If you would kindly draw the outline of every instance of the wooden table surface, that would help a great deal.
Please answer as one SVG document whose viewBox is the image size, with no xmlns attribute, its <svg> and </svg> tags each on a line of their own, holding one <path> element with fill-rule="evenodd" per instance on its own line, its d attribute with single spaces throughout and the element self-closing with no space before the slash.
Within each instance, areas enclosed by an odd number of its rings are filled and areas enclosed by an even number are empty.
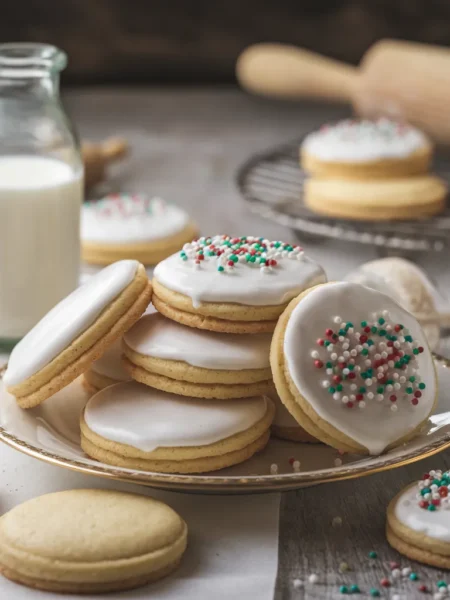
<svg viewBox="0 0 450 600">
<path fill-rule="evenodd" d="M 99 139 L 111 135 L 125 135 L 133 148 L 132 158 L 116 174 L 114 185 L 130 191 L 143 190 L 186 206 L 205 233 L 257 234 L 280 239 L 292 239 L 292 232 L 248 213 L 239 196 L 233 178 L 236 169 L 251 153 L 296 137 L 327 120 L 346 115 L 345 109 L 311 105 L 285 104 L 247 97 L 236 90 L 192 90 L 174 89 L 160 90 L 139 88 L 135 90 L 117 89 L 90 89 L 82 91 L 68 91 L 65 95 L 66 104 L 83 138 Z M 404 566 L 412 565 L 420 575 L 420 581 L 436 591 L 435 583 L 446 575 L 402 558 L 386 544 L 384 531 L 386 506 L 395 493 L 430 468 L 450 468 L 450 453 L 446 452 L 425 461 L 385 473 L 357 480 L 314 487 L 283 494 L 280 518 L 279 569 L 275 599 L 343 599 L 338 586 L 357 584 L 363 592 L 354 598 L 368 598 L 370 588 L 378 588 L 382 598 L 394 599 L 396 593 L 403 600 L 427 597 L 416 588 L 419 584 L 404 580 L 389 589 L 382 588 L 378 581 L 391 573 L 387 562 L 397 560 Z M 332 241 L 318 241 L 305 244 L 310 255 L 323 264 L 330 278 L 338 278 L 357 265 L 376 256 L 375 249 Z M 431 255 L 418 257 L 418 262 L 428 269 L 443 291 L 450 290 L 450 275 L 443 256 Z M 339 564 L 347 562 L 352 570 L 343 574 L 339 573 Z M 315 585 L 308 583 L 308 576 L 315 572 L 320 580 Z M 377 550 L 379 559 L 368 559 L 368 552 Z M 334 517 L 342 518 L 342 526 L 332 526 Z M 293 587 L 296 579 L 306 582 L 304 587 Z"/>
</svg>

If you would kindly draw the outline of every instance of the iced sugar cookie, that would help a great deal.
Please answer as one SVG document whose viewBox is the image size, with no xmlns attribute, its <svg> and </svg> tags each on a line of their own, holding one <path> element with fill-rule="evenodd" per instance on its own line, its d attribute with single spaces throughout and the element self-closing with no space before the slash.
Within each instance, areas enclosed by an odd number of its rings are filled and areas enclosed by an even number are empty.
<svg viewBox="0 0 450 600">
<path fill-rule="evenodd" d="M 308 433 L 300 426 L 282 403 L 275 389 L 268 394 L 275 406 L 275 415 L 271 430 L 273 435 L 278 438 L 296 442 L 311 443 L 318 443 L 319 441 Z"/>
<path fill-rule="evenodd" d="M 450 471 L 433 470 L 424 475 L 422 480 L 411 485 L 398 494 L 389 504 L 387 512 L 387 539 L 390 545 L 408 558 L 436 567 L 446 569 L 450 569 Z"/>
<path fill-rule="evenodd" d="M 274 414 L 274 404 L 264 396 L 223 401 L 188 398 L 156 390 L 136 382 L 125 382 L 103 389 L 89 400 L 81 417 L 81 446 L 88 455 L 102 462 L 122 467 L 149 471 L 175 473 L 197 473 L 216 470 L 242 462 L 264 447 L 269 439 L 269 432 Z"/>
<path fill-rule="evenodd" d="M 334 124 L 324 125 L 321 129 L 306 136 L 300 148 L 301 165 L 305 170 L 317 177 L 352 179 L 394 178 L 425 174 L 429 169 L 433 149 L 430 140 L 419 130 L 409 125 L 382 118 L 376 121 L 360 120 L 345 120 Z"/>
<path fill-rule="evenodd" d="M 77 489 L 49 494 L 32 499 L 14 508 L 2 516 L 0 523 L 0 572 L 9 579 L 32 588 L 65 594 L 91 594 L 130 589 L 155 581 L 169 574 L 178 566 L 187 544 L 187 526 L 177 513 L 168 506 L 149 497 L 109 490 L 87 489 Z"/>
<path fill-rule="evenodd" d="M 30 408 L 39 404 L 75 379 L 79 375 L 88 369 L 95 360 L 140 317 L 149 303 L 151 295 L 151 286 L 143 266 L 135 260 L 125 260 L 110 265 L 91 278 L 59 303 L 13 348 L 3 380 L 8 390 L 22 408 Z"/>
<path fill-rule="evenodd" d="M 425 175 L 416 177 L 367 181 L 311 178 L 305 182 L 304 191 L 304 201 L 307 207 L 317 213 L 332 217 L 356 220 L 381 221 L 392 220 L 414 220 L 426 218 L 441 212 L 445 207 L 447 187 L 443 180 L 435 176 Z"/>
<path fill-rule="evenodd" d="M 111 194 L 98 201 L 90 201 L 83 204 L 81 214 L 81 231 L 82 259 L 86 262 L 96 264 L 108 264 L 121 259 L 135 259 L 147 265 L 153 265 L 180 249 L 184 243 L 193 239 L 198 231 L 184 210 L 159 198 L 150 198 L 143 194 Z"/>
<path fill-rule="evenodd" d="M 432 412 L 437 396 L 437 383 L 434 363 L 423 332 L 417 320 L 391 298 L 377 291 L 355 283 L 337 282 L 318 286 L 303 293 L 291 302 L 277 324 L 271 347 L 271 366 L 277 391 L 282 401 L 299 424 L 314 437 L 338 449 L 350 452 L 375 455 L 409 440 L 417 434 Z"/>
<path fill-rule="evenodd" d="M 84 380 L 83 382 L 86 388 L 89 393 L 95 393 L 101 389 L 113 384 L 129 380 L 130 377 L 122 364 L 122 340 L 120 339 L 115 341 L 113 345 L 107 349 L 101 357 L 91 364 L 89 368 L 83 375 Z"/>
<path fill-rule="evenodd" d="M 159 313 L 153 313 L 142 317 L 124 336 L 125 369 L 133 379 L 155 388 L 181 395 L 205 398 L 239 398 L 264 394 L 270 391 L 273 386 L 269 360 L 271 334 L 240 335 L 212 332 L 186 327 L 168 319 Z"/>
<path fill-rule="evenodd" d="M 182 251 L 159 263 L 155 269 L 153 280 L 154 291 L 153 302 L 157 310 L 169 318 L 191 327 L 229 333 L 257 333 L 273 331 L 276 321 L 290 299 L 309 287 L 326 281 L 324 271 L 317 263 L 306 257 L 301 247 L 277 241 L 272 242 L 264 238 L 218 236 L 204 237 L 184 246 Z"/>
<path fill-rule="evenodd" d="M 434 296 L 437 292 L 425 272 L 413 263 L 405 259 L 396 257 L 389 257 L 365 263 L 347 275 L 346 280 L 362 284 L 389 295 L 416 317 L 421 324 L 426 335 L 430 346 L 433 350 L 438 345 L 440 336 L 439 316 L 435 304 Z"/>
</svg>

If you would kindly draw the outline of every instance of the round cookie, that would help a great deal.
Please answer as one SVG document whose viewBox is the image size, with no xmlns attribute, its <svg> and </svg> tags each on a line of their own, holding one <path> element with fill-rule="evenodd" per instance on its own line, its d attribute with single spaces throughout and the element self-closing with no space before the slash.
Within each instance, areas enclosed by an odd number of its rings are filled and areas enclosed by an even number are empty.
<svg viewBox="0 0 450 600">
<path fill-rule="evenodd" d="M 277 324 L 271 347 L 271 366 L 277 391 L 282 401 L 299 424 L 312 435 L 328 445 L 347 452 L 376 455 L 405 442 L 417 435 L 433 410 L 437 397 L 437 381 L 434 363 L 423 332 L 417 320 L 389 297 L 377 291 L 355 283 L 340 282 L 321 285 L 305 292 L 291 302 Z"/>
<path fill-rule="evenodd" d="M 48 494 L 32 499 L 12 509 L 0 518 L 0 572 L 9 579 L 32 588 L 61 593 L 91 594 L 131 589 L 162 578 L 176 569 L 187 545 L 187 526 L 177 513 L 166 505 L 149 497 L 109 490 L 79 489 Z"/>
<path fill-rule="evenodd" d="M 304 187 L 304 201 L 306 206 L 316 213 L 331 217 L 355 220 L 380 221 L 393 220 L 415 220 L 430 217 L 442 211 L 445 207 L 447 191 L 447 186 L 443 180 L 435 176 L 425 175 L 412 178 L 393 179 L 366 181 L 312 178 L 307 180 Z"/>
<path fill-rule="evenodd" d="M 242 462 L 267 445 L 275 409 L 272 402 L 264 396 L 224 401 L 191 399 L 153 389 L 136 382 L 125 382 L 101 390 L 89 400 L 81 416 L 81 446 L 88 455 L 102 462 L 126 468 L 169 473 L 198 473 L 217 470 Z"/>
<path fill-rule="evenodd" d="M 67 385 L 82 373 L 118 338 L 136 321 L 146 309 L 151 297 L 151 286 L 143 266 L 135 260 L 126 260 L 112 264 L 95 275 L 55 306 L 13 349 L 3 380 L 9 392 L 16 397 L 18 404 L 23 408 L 30 408 L 37 405 Z"/>
<path fill-rule="evenodd" d="M 386 530 L 388 543 L 399 552 L 410 559 L 443 569 L 450 569 L 450 498 L 449 494 L 450 478 L 450 471 L 443 472 L 439 470 L 433 470 L 423 476 L 421 481 L 412 484 L 402 491 L 390 502 L 387 512 L 387 523 Z"/>
<path fill-rule="evenodd" d="M 89 201 L 84 203 L 81 210 L 81 244 L 82 260 L 88 263 L 105 265 L 126 258 L 138 260 L 146 265 L 153 265 L 180 249 L 185 243 L 193 239 L 197 233 L 197 229 L 184 210 L 159 198 L 150 198 L 143 194 L 111 194 L 98 201 Z"/>
<path fill-rule="evenodd" d="M 280 242 L 271 242 L 265 238 L 246 237 L 234 238 L 223 234 L 212 237 L 204 237 L 184 246 L 182 251 L 159 263 L 155 269 L 153 280 L 154 292 L 152 300 L 157 310 L 169 318 L 191 327 L 227 333 L 260 333 L 273 331 L 277 320 L 289 301 L 303 290 L 326 280 L 323 269 L 315 262 L 306 257 L 301 247 Z"/>
<path fill-rule="evenodd" d="M 159 313 L 144 315 L 124 336 L 123 350 L 125 355 L 124 367 L 132 378 L 151 387 L 181 395 L 203 398 L 242 398 L 268 393 L 273 387 L 269 359 L 271 334 L 238 335 L 219 333 L 186 327 L 168 319 Z"/>
<path fill-rule="evenodd" d="M 300 148 L 301 166 L 313 176 L 336 179 L 382 179 L 404 177 L 425 174 L 429 170 L 433 149 L 431 142 L 421 131 L 409 125 L 392 121 L 386 118 L 381 118 L 375 121 L 361 120 L 344 120 L 334 124 L 324 125 L 321 129 L 306 136 Z"/>
<path fill-rule="evenodd" d="M 389 295 L 408 311 L 414 315 L 421 324 L 426 335 L 430 346 L 433 350 L 438 345 L 440 337 L 440 317 L 437 311 L 433 295 L 436 291 L 424 271 L 413 263 L 405 259 L 397 257 L 388 257 L 365 263 L 347 275 L 346 280 L 362 284 Z"/>
<path fill-rule="evenodd" d="M 122 362 L 122 339 L 117 339 L 112 346 L 108 348 L 101 357 L 92 363 L 87 371 L 83 375 L 83 383 L 87 391 L 92 394 L 104 388 L 117 383 L 128 381 L 130 377 L 124 368 Z"/>
<path fill-rule="evenodd" d="M 299 425 L 283 404 L 275 389 L 268 394 L 275 406 L 275 415 L 271 429 L 272 435 L 280 439 L 296 442 L 307 443 L 320 443 L 317 439 L 312 436 Z"/>
</svg>

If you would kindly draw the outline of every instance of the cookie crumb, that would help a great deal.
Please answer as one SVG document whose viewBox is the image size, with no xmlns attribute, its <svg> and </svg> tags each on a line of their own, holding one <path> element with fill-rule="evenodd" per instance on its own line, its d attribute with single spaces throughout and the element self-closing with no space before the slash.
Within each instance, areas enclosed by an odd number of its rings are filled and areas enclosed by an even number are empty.
<svg viewBox="0 0 450 600">
<path fill-rule="evenodd" d="M 342 524 L 342 518 L 339 516 L 337 516 L 332 519 L 332 526 L 335 527 L 340 527 Z"/>
</svg>

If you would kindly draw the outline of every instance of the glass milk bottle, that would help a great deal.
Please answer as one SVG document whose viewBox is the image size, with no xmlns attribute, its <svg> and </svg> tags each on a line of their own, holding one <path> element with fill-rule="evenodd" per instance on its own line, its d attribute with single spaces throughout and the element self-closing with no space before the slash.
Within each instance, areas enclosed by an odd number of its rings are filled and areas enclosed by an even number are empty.
<svg viewBox="0 0 450 600">
<path fill-rule="evenodd" d="M 58 302 L 78 285 L 79 271 L 79 220 L 83 191 L 83 167 L 76 136 L 60 102 L 59 91 L 59 73 L 66 65 L 66 56 L 61 50 L 49 45 L 25 43 L 0 44 L 0 348 L 7 351 Z"/>
</svg>

